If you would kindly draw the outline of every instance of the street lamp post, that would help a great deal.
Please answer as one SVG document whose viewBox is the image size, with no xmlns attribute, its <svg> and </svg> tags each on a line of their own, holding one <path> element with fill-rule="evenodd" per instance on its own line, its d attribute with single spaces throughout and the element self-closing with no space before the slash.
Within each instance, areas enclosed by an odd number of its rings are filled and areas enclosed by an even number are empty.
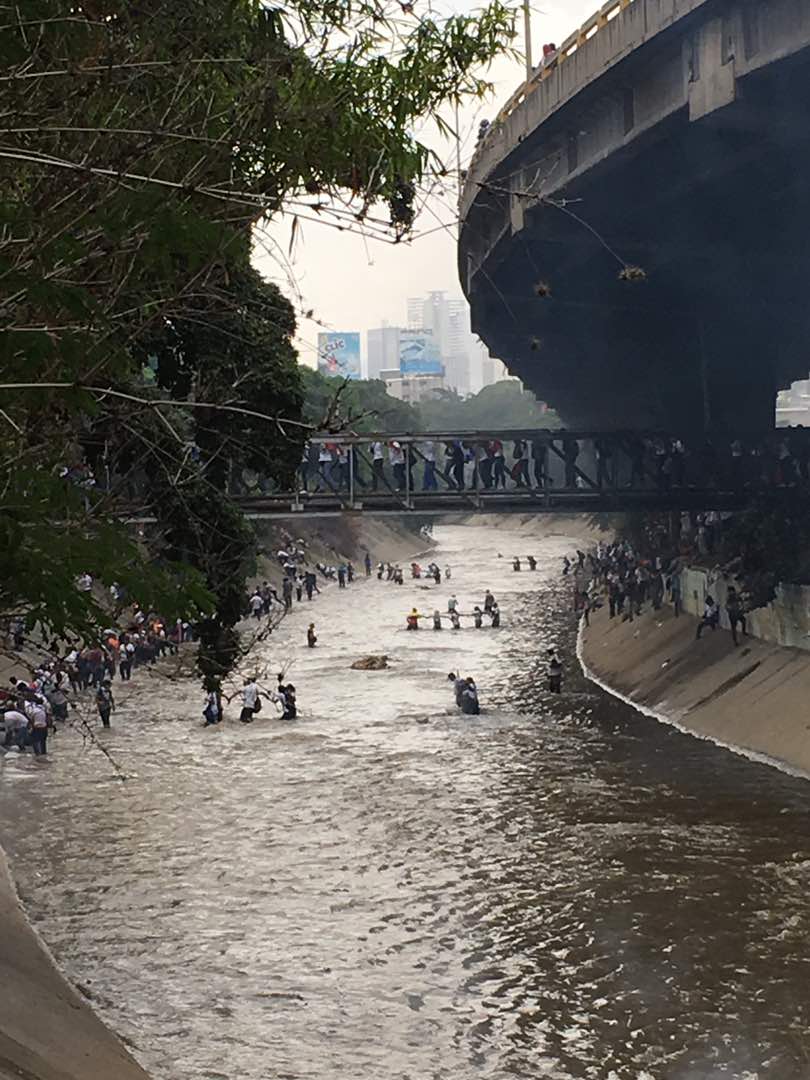
<svg viewBox="0 0 810 1080">
<path fill-rule="evenodd" d="M 524 20 L 524 39 L 525 49 L 526 75 L 527 81 L 530 80 L 533 72 L 532 53 L 531 30 L 531 20 L 529 0 L 524 0 L 523 6 Z"/>
</svg>

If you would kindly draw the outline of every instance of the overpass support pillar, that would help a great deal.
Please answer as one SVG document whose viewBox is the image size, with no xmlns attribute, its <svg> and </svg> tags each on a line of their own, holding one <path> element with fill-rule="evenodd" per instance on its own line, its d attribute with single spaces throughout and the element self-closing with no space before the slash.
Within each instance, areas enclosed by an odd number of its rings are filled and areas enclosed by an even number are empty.
<svg viewBox="0 0 810 1080">
<path fill-rule="evenodd" d="M 691 121 L 696 121 L 734 102 L 736 95 L 736 81 L 733 38 L 725 19 L 719 16 L 708 21 L 698 28 L 684 44 L 688 85 L 689 114 Z"/>
</svg>

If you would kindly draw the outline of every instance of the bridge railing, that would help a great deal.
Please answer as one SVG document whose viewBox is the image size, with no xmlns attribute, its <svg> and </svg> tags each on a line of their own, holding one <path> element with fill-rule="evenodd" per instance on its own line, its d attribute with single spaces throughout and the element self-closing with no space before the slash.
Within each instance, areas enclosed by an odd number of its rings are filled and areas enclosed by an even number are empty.
<svg viewBox="0 0 810 1080">
<path fill-rule="evenodd" d="M 636 0 L 609 0 L 564 41 L 553 54 L 543 60 L 534 70 L 531 77 L 524 81 L 501 109 L 493 123 L 494 126 L 505 121 L 511 114 L 544 81 L 551 76 L 555 69 L 562 64 L 583 45 Z"/>
<path fill-rule="evenodd" d="M 625 502 L 630 509 L 635 498 L 655 496 L 662 505 L 677 505 L 673 492 L 691 493 L 693 505 L 696 494 L 705 493 L 706 507 L 727 505 L 719 496 L 775 489 L 810 493 L 810 430 L 780 430 L 768 436 L 689 441 L 661 432 L 608 432 L 516 429 L 496 432 L 479 431 L 390 434 L 324 434 L 312 437 L 301 458 L 295 491 L 262 490 L 256 498 L 292 503 L 294 509 L 312 509 L 322 504 L 351 510 L 378 507 L 408 511 L 440 502 L 444 506 L 462 502 L 474 508 L 508 497 L 514 502 L 541 503 L 547 508 L 563 494 L 570 505 Z M 250 498 L 250 492 L 237 489 L 231 493 Z"/>
</svg>

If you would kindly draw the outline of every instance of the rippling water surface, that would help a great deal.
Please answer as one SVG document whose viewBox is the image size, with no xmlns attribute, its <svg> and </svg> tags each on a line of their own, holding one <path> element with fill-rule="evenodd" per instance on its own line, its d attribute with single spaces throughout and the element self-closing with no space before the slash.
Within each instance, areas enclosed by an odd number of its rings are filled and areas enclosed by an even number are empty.
<svg viewBox="0 0 810 1080">
<path fill-rule="evenodd" d="M 192 685 L 139 677 L 103 737 L 134 778 L 116 783 L 103 757 L 62 732 L 47 764 L 8 760 L 0 773 L 0 819 L 22 894 L 56 956 L 158 1080 L 344 1080 L 503 1080 L 507 1077 L 684 1080 L 810 1077 L 810 786 L 647 720 L 587 682 L 576 670 L 570 598 L 558 568 L 571 543 L 560 537 L 531 543 L 504 530 L 475 526 L 438 529 L 439 560 L 453 567 L 453 579 L 434 590 L 369 581 L 319 597 L 310 609 L 320 634 L 317 651 L 301 648 L 310 611 L 297 611 L 263 649 L 272 664 L 292 658 L 301 719 L 286 725 L 264 711 L 257 723 L 202 730 L 199 695 Z M 404 611 L 442 606 L 453 591 L 468 612 L 489 585 L 502 604 L 503 629 L 405 633 Z M 458 668 L 477 677 L 486 714 L 463 720 L 453 707 L 446 673 Z M 543 686 L 543 650 L 555 642 L 567 656 L 565 694 L 551 699 Z M 385 672 L 351 672 L 350 662 L 372 651 L 388 652 L 393 665 Z M 537 574 L 514 574 L 505 556 L 533 547 L 541 562 Z"/>
</svg>

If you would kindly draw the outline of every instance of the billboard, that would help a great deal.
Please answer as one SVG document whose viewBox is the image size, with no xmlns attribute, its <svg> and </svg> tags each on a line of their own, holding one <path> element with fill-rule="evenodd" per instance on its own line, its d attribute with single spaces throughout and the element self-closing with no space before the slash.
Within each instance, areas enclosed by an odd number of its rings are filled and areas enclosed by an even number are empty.
<svg viewBox="0 0 810 1080">
<path fill-rule="evenodd" d="M 444 371 L 440 353 L 429 332 L 402 330 L 400 334 L 400 373 L 405 374 L 425 374 L 442 375 Z"/>
<path fill-rule="evenodd" d="M 318 370 L 325 375 L 354 379 L 361 379 L 360 332 L 339 333 L 335 332 L 322 333 L 318 334 Z"/>
</svg>

